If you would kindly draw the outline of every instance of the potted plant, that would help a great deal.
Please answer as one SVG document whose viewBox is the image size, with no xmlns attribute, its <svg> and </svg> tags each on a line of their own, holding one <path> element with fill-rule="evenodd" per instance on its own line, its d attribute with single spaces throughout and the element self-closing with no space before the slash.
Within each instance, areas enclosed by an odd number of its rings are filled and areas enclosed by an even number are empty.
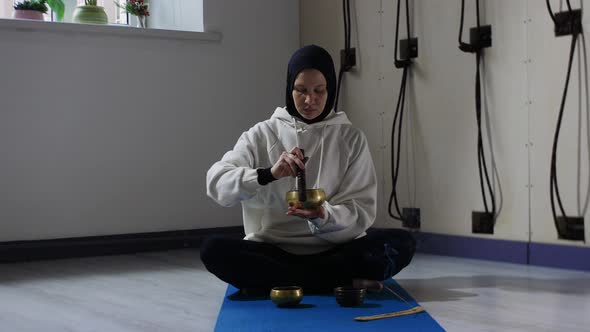
<svg viewBox="0 0 590 332">
<path fill-rule="evenodd" d="M 64 14 L 65 10 L 65 6 L 62 0 L 25 0 L 15 4 L 14 7 L 14 11 L 13 18 L 25 19 L 44 20 L 43 15 L 48 12 L 47 5 L 50 7 L 55 15 L 57 21 L 62 21 Z"/>
<path fill-rule="evenodd" d="M 97 0 L 84 0 L 84 5 L 80 5 L 75 8 L 73 14 L 72 21 L 77 23 L 94 24 L 108 24 L 108 17 L 103 7 L 97 5 Z"/>
<path fill-rule="evenodd" d="M 114 2 L 116 6 L 123 9 L 127 13 L 132 16 L 136 16 L 137 20 L 137 26 L 143 28 L 147 28 L 146 19 L 150 15 L 149 10 L 149 5 L 147 0 L 125 0 L 125 4 L 121 4 L 117 1 Z"/>
<path fill-rule="evenodd" d="M 44 20 L 43 14 L 47 13 L 48 9 L 46 5 L 47 0 L 24 0 L 24 1 L 17 3 L 13 6 L 14 9 L 13 18 L 19 19 L 40 20 Z"/>
<path fill-rule="evenodd" d="M 60 21 L 59 22 L 63 21 L 65 10 L 65 5 L 63 1 L 64 0 L 47 0 L 47 3 L 50 8 L 55 16 L 56 21 Z"/>
</svg>

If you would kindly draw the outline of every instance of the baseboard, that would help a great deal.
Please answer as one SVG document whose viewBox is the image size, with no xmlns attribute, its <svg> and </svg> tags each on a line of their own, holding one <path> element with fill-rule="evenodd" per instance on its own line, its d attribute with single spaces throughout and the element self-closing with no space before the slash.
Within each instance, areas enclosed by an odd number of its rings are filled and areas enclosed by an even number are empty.
<svg viewBox="0 0 590 332">
<path fill-rule="evenodd" d="M 141 233 L 117 235 L 68 238 L 45 240 L 21 241 L 0 242 L 0 263 L 28 261 L 35 260 L 68 258 L 135 253 L 139 252 L 168 250 L 193 247 L 198 248 L 206 237 L 217 235 L 222 235 L 240 238 L 244 236 L 243 226 L 236 227 L 228 227 L 174 231 Z"/>
<path fill-rule="evenodd" d="M 579 270 L 590 271 L 590 247 L 584 247 L 564 245 L 525 242 L 474 237 L 418 232 L 414 234 L 417 240 L 417 251 L 424 253 L 504 262 Z"/>
<path fill-rule="evenodd" d="M 55 239 L 44 240 L 0 242 L 0 263 L 107 255 L 126 254 L 149 251 L 156 251 L 186 248 L 198 248 L 206 237 L 220 235 L 240 238 L 244 236 L 243 226 L 227 227 L 161 232 Z M 523 264 L 590 271 L 590 247 L 585 247 L 503 240 L 420 232 L 415 232 L 415 236 L 417 240 L 417 251 L 423 253 Z"/>
<path fill-rule="evenodd" d="M 530 245 L 530 264 L 551 267 L 563 268 L 587 271 L 590 271 L 590 247 L 570 246 L 552 244 L 532 243 Z"/>
</svg>

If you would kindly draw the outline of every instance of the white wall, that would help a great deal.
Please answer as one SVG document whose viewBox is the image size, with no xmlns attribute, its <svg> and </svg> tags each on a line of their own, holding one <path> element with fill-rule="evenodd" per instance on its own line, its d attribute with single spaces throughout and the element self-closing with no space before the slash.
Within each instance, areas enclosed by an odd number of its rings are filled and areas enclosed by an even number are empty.
<svg viewBox="0 0 590 332">
<path fill-rule="evenodd" d="M 205 0 L 205 31 L 215 31 L 224 34 L 221 42 L 208 43 L 192 41 L 121 37 L 97 34 L 27 32 L 8 29 L 0 30 L 2 49 L 0 55 L 0 241 L 29 240 L 242 225 L 240 208 L 220 208 L 206 196 L 205 175 L 209 166 L 231 148 L 241 133 L 256 122 L 270 115 L 275 106 L 284 104 L 284 77 L 289 56 L 299 45 L 299 5 L 297 1 L 255 0 Z"/>
<path fill-rule="evenodd" d="M 402 181 L 398 187 L 403 207 L 413 203 L 422 210 L 422 230 L 428 232 L 527 241 L 544 242 L 584 245 L 557 239 L 549 203 L 549 172 L 552 142 L 565 75 L 570 37 L 554 38 L 553 25 L 543 0 L 504 0 L 482 1 L 482 23 L 493 25 L 493 47 L 486 50 L 484 83 L 487 114 L 485 125 L 489 125 L 494 160 L 498 170 L 502 196 L 501 212 L 493 235 L 471 235 L 471 210 L 483 211 L 478 174 L 476 148 L 476 124 L 474 94 L 475 56 L 462 53 L 457 46 L 461 2 L 415 0 L 412 11 L 414 35 L 419 37 L 419 53 L 410 78 L 402 157 Z M 391 187 L 390 174 L 390 133 L 402 71 L 393 66 L 396 0 L 352 0 L 353 26 L 353 46 L 357 47 L 358 63 L 356 70 L 346 76 L 341 105 L 353 120 L 368 136 L 381 183 L 378 225 L 400 226 L 386 212 Z M 567 210 L 571 215 L 582 214 L 588 198 L 589 167 L 588 162 L 588 119 L 584 89 L 579 90 L 578 65 L 575 62 L 559 149 L 559 172 L 560 186 Z M 301 0 L 301 44 L 315 43 L 326 46 L 335 57 L 344 45 L 341 0 L 321 1 Z M 467 1 L 464 40 L 468 38 L 468 28 L 475 25 L 475 1 Z M 485 135 L 486 157 L 490 160 L 489 139 Z M 584 18 L 584 28 L 590 31 L 590 21 L 586 14 Z M 405 38 L 405 22 L 402 17 L 400 35 Z M 586 235 L 588 239 L 588 214 L 586 210 Z M 580 1 L 571 1 L 574 7 L 579 9 Z M 558 8 L 559 2 L 553 1 L 553 6 Z M 579 96 L 584 96 L 579 108 Z"/>
</svg>

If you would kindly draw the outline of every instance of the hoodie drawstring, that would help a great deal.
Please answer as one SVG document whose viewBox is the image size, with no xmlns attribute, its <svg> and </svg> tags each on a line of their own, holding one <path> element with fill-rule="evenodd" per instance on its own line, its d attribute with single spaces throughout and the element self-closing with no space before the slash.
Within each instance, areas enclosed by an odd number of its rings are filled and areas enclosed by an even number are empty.
<svg viewBox="0 0 590 332">
<path fill-rule="evenodd" d="M 293 123 L 295 131 L 296 148 L 297 147 L 299 147 L 298 131 L 297 124 L 297 120 L 295 117 L 291 116 Z M 298 185 L 298 183 L 295 177 L 295 190 L 299 190 Z"/>
<path fill-rule="evenodd" d="M 315 185 L 315 188 L 321 188 L 319 185 L 320 181 L 320 177 L 322 169 L 323 154 L 324 144 L 325 130 L 326 126 L 325 124 L 322 128 L 321 140 L 320 144 L 320 157 L 318 170 L 317 177 Z"/>
<path fill-rule="evenodd" d="M 325 123 L 322 127 L 321 139 L 320 144 L 320 155 L 318 171 L 314 189 L 315 188 L 320 188 L 319 184 L 323 161 L 323 151 L 324 147 L 325 131 L 326 125 Z M 295 133 L 296 146 L 300 148 L 298 134 L 298 128 L 297 126 L 298 122 L 296 118 L 292 116 L 292 120 L 294 125 Z M 297 182 L 296 184 L 296 190 L 297 188 Z"/>
<path fill-rule="evenodd" d="M 298 131 L 297 124 L 297 120 L 296 118 L 292 116 L 291 118 L 292 118 L 294 126 L 295 131 L 296 147 L 301 147 L 299 146 Z"/>
</svg>

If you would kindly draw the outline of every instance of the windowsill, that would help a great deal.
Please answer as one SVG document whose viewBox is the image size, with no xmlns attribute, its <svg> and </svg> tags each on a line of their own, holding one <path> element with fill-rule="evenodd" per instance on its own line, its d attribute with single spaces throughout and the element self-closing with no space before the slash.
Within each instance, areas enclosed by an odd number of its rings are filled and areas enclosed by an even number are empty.
<svg viewBox="0 0 590 332">
<path fill-rule="evenodd" d="M 112 36 L 127 36 L 135 38 L 149 38 L 166 39 L 189 40 L 208 42 L 216 42 L 221 41 L 221 34 L 216 32 L 205 32 L 183 31 L 156 29 L 147 28 L 147 29 L 132 27 L 124 25 L 103 25 L 83 24 L 27 20 L 11 19 L 0 19 L 0 29 L 4 29 L 28 32 L 54 32 L 75 33 L 102 34 Z"/>
</svg>

